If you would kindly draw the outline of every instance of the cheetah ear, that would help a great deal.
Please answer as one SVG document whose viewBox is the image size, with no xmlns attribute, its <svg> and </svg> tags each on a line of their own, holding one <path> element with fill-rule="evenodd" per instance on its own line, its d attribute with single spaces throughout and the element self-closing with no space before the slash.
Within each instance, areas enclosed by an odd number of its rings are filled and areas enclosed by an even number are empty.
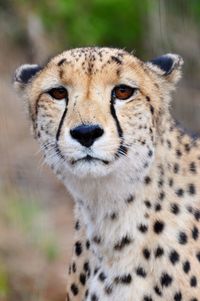
<svg viewBox="0 0 200 301">
<path fill-rule="evenodd" d="M 36 74 L 42 70 L 42 67 L 38 66 L 40 65 L 32 64 L 25 64 L 16 69 L 14 77 L 14 85 L 17 90 L 21 90 L 25 88 L 27 84 L 31 82 L 31 81 L 36 75 Z"/>
<path fill-rule="evenodd" d="M 184 62 L 181 56 L 174 54 L 169 53 L 156 58 L 152 60 L 147 62 L 146 65 L 154 72 L 158 75 L 159 75 L 164 79 L 166 79 L 169 83 L 176 84 L 181 77 L 181 68 Z"/>
</svg>

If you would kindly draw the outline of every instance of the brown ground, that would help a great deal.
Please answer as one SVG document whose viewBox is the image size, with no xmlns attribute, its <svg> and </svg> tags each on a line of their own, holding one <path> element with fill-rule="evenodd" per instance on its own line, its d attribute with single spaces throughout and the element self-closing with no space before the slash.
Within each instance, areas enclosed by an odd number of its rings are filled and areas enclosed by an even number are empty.
<svg viewBox="0 0 200 301">
<path fill-rule="evenodd" d="M 48 168 L 42 164 L 42 158 L 38 146 L 31 136 L 28 123 L 23 112 L 23 105 L 16 96 L 12 86 L 11 79 L 15 67 L 21 64 L 24 59 L 21 52 L 16 49 L 13 54 L 11 45 L 4 45 L 0 51 L 0 157 L 0 273 L 0 301 L 7 301 L 37 301 L 59 301 L 64 300 L 65 292 L 67 265 L 71 252 L 71 244 L 73 233 L 72 201 L 63 186 L 56 179 Z"/>
</svg>

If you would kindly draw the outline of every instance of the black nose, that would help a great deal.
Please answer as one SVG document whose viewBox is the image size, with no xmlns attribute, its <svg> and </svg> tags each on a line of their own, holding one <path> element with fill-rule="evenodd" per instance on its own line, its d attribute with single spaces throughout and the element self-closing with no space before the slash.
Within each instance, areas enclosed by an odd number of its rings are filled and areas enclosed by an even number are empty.
<svg viewBox="0 0 200 301">
<path fill-rule="evenodd" d="M 86 125 L 82 125 L 78 126 L 71 130 L 70 131 L 71 136 L 84 146 L 89 147 L 93 144 L 96 139 L 102 136 L 104 132 L 102 128 L 101 128 L 97 125 L 90 125 L 84 124 Z"/>
</svg>

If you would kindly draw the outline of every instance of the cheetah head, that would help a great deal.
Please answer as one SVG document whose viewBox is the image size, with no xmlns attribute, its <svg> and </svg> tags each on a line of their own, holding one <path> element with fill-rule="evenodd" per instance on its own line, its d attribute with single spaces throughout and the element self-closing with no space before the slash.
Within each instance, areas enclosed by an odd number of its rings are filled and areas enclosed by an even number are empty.
<svg viewBox="0 0 200 301">
<path fill-rule="evenodd" d="M 126 174 L 130 173 L 137 179 L 145 176 L 154 159 L 163 113 L 168 107 L 170 91 L 174 89 L 175 84 L 180 77 L 180 68 L 183 62 L 179 55 L 168 54 L 151 61 L 144 63 L 134 56 L 122 50 L 106 48 L 81 48 L 64 52 L 50 60 L 43 68 L 37 65 L 23 65 L 16 70 L 14 83 L 21 96 L 25 100 L 35 135 L 44 151 L 46 160 L 58 173 L 60 168 L 77 177 L 102 177 L 126 168 Z"/>
</svg>

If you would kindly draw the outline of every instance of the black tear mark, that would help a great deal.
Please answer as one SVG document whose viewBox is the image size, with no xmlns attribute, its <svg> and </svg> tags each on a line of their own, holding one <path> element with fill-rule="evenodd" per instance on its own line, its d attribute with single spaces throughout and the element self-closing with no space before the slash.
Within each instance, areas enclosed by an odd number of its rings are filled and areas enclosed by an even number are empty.
<svg viewBox="0 0 200 301">
<path fill-rule="evenodd" d="M 123 131 L 120 124 L 119 120 L 118 120 L 114 106 L 114 102 L 112 98 L 110 104 L 110 111 L 112 116 L 115 121 L 115 122 L 117 129 L 119 137 L 121 138 L 120 145 L 115 155 L 116 158 L 118 158 L 123 155 L 126 155 L 128 151 L 127 147 L 123 145 L 124 140 L 123 137 Z"/>
<path fill-rule="evenodd" d="M 37 117 L 38 113 L 38 107 L 40 99 L 42 95 L 42 94 L 41 92 L 36 100 L 35 107 L 35 117 L 32 113 L 31 116 L 31 118 L 33 122 L 36 122 Z M 31 112 L 31 107 L 30 110 Z"/>
<path fill-rule="evenodd" d="M 65 99 L 66 105 L 66 106 L 60 121 L 56 135 L 56 141 L 58 142 L 60 135 L 63 123 L 67 112 L 67 99 Z"/>
<path fill-rule="evenodd" d="M 110 105 L 110 111 L 112 116 L 115 121 L 119 137 L 122 138 L 123 136 L 123 132 L 121 126 L 117 117 L 116 112 L 114 107 L 114 103 L 113 100 L 111 100 Z"/>
</svg>

